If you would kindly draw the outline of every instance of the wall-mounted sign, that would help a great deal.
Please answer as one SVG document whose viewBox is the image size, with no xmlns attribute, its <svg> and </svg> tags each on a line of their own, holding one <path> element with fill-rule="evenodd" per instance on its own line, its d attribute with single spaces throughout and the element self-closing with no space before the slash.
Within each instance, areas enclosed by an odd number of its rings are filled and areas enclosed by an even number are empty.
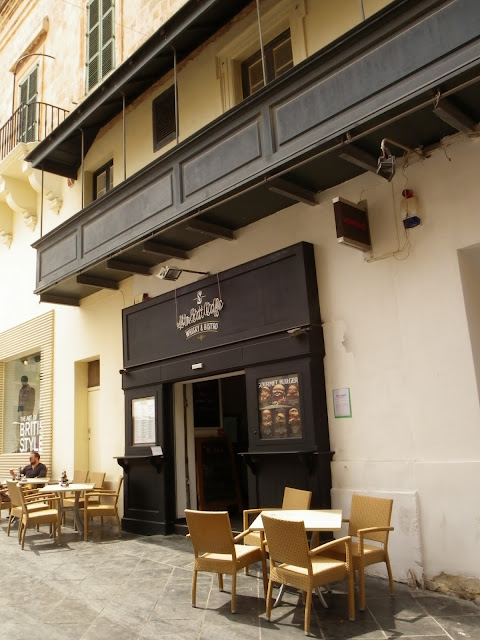
<svg viewBox="0 0 480 640">
<path fill-rule="evenodd" d="M 333 199 L 337 237 L 338 242 L 354 247 L 363 251 L 367 251 L 371 250 L 371 242 L 366 201 L 356 204 L 342 198 L 337 197 Z"/>
<path fill-rule="evenodd" d="M 334 414 L 336 418 L 352 418 L 350 396 L 350 392 L 349 388 L 342 388 L 333 390 Z"/>
<path fill-rule="evenodd" d="M 302 438 L 302 425 L 300 409 L 300 390 L 298 373 L 284 376 L 265 378 L 258 380 L 258 398 L 260 433 L 260 439 L 283 438 Z"/>
<path fill-rule="evenodd" d="M 208 301 L 202 290 L 198 290 L 193 300 L 197 305 L 190 308 L 189 312 L 179 314 L 177 321 L 177 329 L 184 332 L 186 338 L 196 337 L 203 339 L 206 333 L 216 333 L 219 328 L 219 317 L 224 305 L 223 300 L 219 297 L 215 297 Z"/>
</svg>

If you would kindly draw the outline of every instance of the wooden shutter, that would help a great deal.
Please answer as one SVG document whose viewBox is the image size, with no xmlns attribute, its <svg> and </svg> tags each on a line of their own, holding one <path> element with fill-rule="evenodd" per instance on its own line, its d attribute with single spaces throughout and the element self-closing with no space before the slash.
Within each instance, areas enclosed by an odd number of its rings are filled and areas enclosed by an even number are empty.
<svg viewBox="0 0 480 640">
<path fill-rule="evenodd" d="M 88 6 L 87 48 L 87 91 L 97 84 L 100 78 L 99 68 L 100 56 L 99 44 L 100 42 L 100 31 L 99 8 L 100 0 L 92 0 Z"/>
<path fill-rule="evenodd" d="M 100 81 L 114 66 L 114 35 L 115 31 L 114 12 L 114 0 L 92 0 L 88 6 L 87 39 L 87 67 L 86 90 L 88 91 Z"/>
<path fill-rule="evenodd" d="M 154 152 L 169 142 L 175 139 L 176 135 L 175 95 L 175 88 L 172 84 L 172 86 L 155 99 L 152 104 L 153 112 L 153 148 Z"/>
<path fill-rule="evenodd" d="M 114 68 L 114 63 L 114 5 L 113 0 L 102 0 L 102 47 L 101 51 L 102 59 L 102 65 L 101 72 L 103 77 Z"/>
<path fill-rule="evenodd" d="M 36 140 L 37 134 L 37 106 L 36 104 L 38 96 L 38 66 L 36 66 L 20 86 L 20 105 L 24 105 L 19 117 L 19 124 L 18 139 L 24 142 L 28 142 Z"/>
</svg>

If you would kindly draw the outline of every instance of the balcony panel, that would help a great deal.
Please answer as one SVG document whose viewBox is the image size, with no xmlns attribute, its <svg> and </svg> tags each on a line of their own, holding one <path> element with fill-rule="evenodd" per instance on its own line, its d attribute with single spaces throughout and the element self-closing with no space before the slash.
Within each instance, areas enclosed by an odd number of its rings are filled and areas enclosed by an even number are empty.
<svg viewBox="0 0 480 640">
<path fill-rule="evenodd" d="M 226 176 L 233 174 L 240 169 L 260 157 L 262 153 L 260 141 L 260 121 L 256 121 L 237 131 L 230 132 L 218 143 L 201 151 L 184 163 L 182 165 L 183 192 L 186 199 L 193 194 Z"/>
<path fill-rule="evenodd" d="M 406 1 L 397 3 L 389 21 L 384 17 L 373 40 L 371 30 L 361 29 L 345 43 L 316 54 L 249 98 L 161 157 L 43 238 L 35 244 L 41 258 L 44 251 L 56 252 L 56 241 L 72 234 L 81 239 L 76 257 L 65 254 L 49 261 L 57 267 L 49 272 L 40 270 L 37 288 L 39 293 L 58 286 L 58 275 L 66 276 L 93 268 L 110 254 L 131 254 L 141 252 L 141 242 L 149 236 L 166 244 L 170 238 L 187 251 L 206 242 L 205 237 L 186 230 L 186 223 L 192 215 L 234 230 L 295 203 L 295 188 L 291 197 L 272 193 L 270 186 L 278 176 L 311 193 L 331 187 L 365 171 L 338 156 L 353 141 L 374 159 L 379 155 L 381 138 L 390 137 L 412 148 L 435 144 L 456 130 L 433 113 L 439 92 L 462 107 L 477 124 L 480 119 L 480 18 L 477 0 L 429 1 L 415 3 Z M 71 296 L 80 296 L 80 289 L 72 288 Z"/>
<path fill-rule="evenodd" d="M 77 241 L 78 229 L 73 229 L 71 233 L 62 238 L 58 238 L 55 243 L 45 248 L 45 250 L 38 253 L 39 262 L 38 275 L 40 280 L 49 281 L 56 280 L 63 275 L 73 270 L 68 267 L 73 264 L 77 265 L 78 254 L 77 251 Z"/>
<path fill-rule="evenodd" d="M 173 206 L 173 181 L 172 174 L 170 173 L 145 186 L 140 191 L 128 197 L 114 207 L 109 207 L 106 201 L 106 207 L 101 209 L 97 215 L 82 226 L 82 241 L 83 253 L 82 258 L 89 260 L 98 255 L 103 255 L 121 244 L 126 235 L 129 241 L 132 231 L 136 234 L 146 233 L 157 227 L 163 213 Z"/>
</svg>

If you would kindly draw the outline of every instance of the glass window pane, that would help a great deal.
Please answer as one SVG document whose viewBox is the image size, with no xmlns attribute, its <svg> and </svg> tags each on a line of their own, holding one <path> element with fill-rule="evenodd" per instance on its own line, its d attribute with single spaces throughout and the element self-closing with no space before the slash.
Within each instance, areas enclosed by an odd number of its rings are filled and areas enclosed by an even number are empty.
<svg viewBox="0 0 480 640">
<path fill-rule="evenodd" d="M 3 424 L 3 453 L 26 452 L 34 450 L 41 451 L 42 446 L 41 437 L 41 425 L 39 413 L 40 399 L 40 353 L 33 353 L 5 363 L 4 405 Z"/>
</svg>

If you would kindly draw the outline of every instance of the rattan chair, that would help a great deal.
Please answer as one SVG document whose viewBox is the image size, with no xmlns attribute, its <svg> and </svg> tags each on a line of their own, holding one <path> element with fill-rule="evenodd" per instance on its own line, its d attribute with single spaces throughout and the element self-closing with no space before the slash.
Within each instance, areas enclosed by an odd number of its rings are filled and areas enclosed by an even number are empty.
<svg viewBox="0 0 480 640">
<path fill-rule="evenodd" d="M 306 510 L 310 508 L 312 493 L 313 492 L 289 487 L 285 487 L 281 510 Z M 272 507 L 258 508 L 248 509 L 243 511 L 243 529 L 246 530 L 250 527 L 250 516 L 255 516 L 266 510 L 279 510 Z M 244 539 L 244 544 L 255 546 L 261 546 L 264 539 L 263 532 L 254 531 L 248 533 Z M 245 569 L 245 573 L 248 573 L 248 565 Z"/>
<path fill-rule="evenodd" d="M 351 537 L 347 536 L 327 543 L 310 550 L 303 521 L 291 521 L 277 518 L 272 515 L 262 514 L 262 519 L 270 557 L 270 574 L 268 586 L 266 606 L 266 616 L 269 621 L 271 617 L 273 584 L 278 583 L 292 586 L 306 593 L 304 627 L 306 636 L 310 631 L 310 616 L 312 600 L 312 592 L 322 585 L 342 580 L 348 580 L 348 615 L 350 620 L 355 620 L 354 585 L 352 559 Z M 345 560 L 328 557 L 328 552 L 341 548 L 345 555 Z"/>
<path fill-rule="evenodd" d="M 1 492 L 6 490 L 6 485 L 0 484 L 0 519 L 2 510 L 11 508 L 11 501 L 9 496 L 2 494 L 3 493 Z"/>
<path fill-rule="evenodd" d="M 261 562 L 262 566 L 264 591 L 266 594 L 267 578 L 265 554 L 262 547 L 236 544 L 248 533 L 244 531 L 234 538 L 232 532 L 228 511 L 198 511 L 185 509 L 185 513 L 190 537 L 195 555 L 192 584 L 192 606 L 196 607 L 196 595 L 197 573 L 200 571 L 217 573 L 219 589 L 223 591 L 223 574 L 232 574 L 231 612 L 235 614 L 236 606 L 236 576 L 238 571 L 247 565 Z"/>
<path fill-rule="evenodd" d="M 12 487 L 21 488 L 17 486 L 17 482 L 12 480 L 6 482 L 10 499 L 10 510 L 8 520 L 7 535 L 10 535 L 11 526 L 15 518 L 18 518 L 19 522 L 20 522 L 22 518 L 23 510 L 19 495 Z M 30 511 L 36 511 L 49 508 L 49 504 L 45 500 L 43 496 L 39 494 L 38 489 L 28 489 L 23 486 L 21 490 L 23 495 L 31 499 L 27 503 L 27 509 Z M 18 537 L 21 538 L 21 527 L 19 524 L 18 531 Z M 32 500 L 34 496 L 36 500 Z"/>
<path fill-rule="evenodd" d="M 24 549 L 26 530 L 31 525 L 39 527 L 42 524 L 50 524 L 51 532 L 59 545 L 61 542 L 61 519 L 60 500 L 54 493 L 43 493 L 40 495 L 37 493 L 29 494 L 28 490 L 23 489 L 14 482 L 9 482 L 8 487 L 12 503 L 20 504 L 21 511 L 19 514 L 19 542 L 21 541 L 22 550 Z M 40 505 L 45 505 L 45 508 L 39 508 Z"/>
<path fill-rule="evenodd" d="M 364 570 L 367 566 L 378 563 L 385 562 L 389 579 L 390 593 L 394 596 L 394 585 L 388 550 L 389 531 L 394 531 L 394 527 L 390 526 L 393 503 L 392 499 L 353 494 L 352 498 L 350 518 L 343 521 L 349 523 L 348 534 L 357 539 L 357 544 L 353 544 L 353 564 L 354 570 L 358 571 L 359 581 L 359 608 L 363 611 L 366 606 L 365 583 L 365 575 Z M 366 544 L 367 539 L 378 544 Z"/>
<path fill-rule="evenodd" d="M 103 524 L 103 517 L 115 517 L 117 522 L 119 535 L 121 538 L 121 524 L 118 512 L 118 501 L 121 488 L 123 481 L 123 476 L 120 476 L 116 490 L 104 489 L 96 489 L 84 493 L 84 539 L 88 540 L 88 522 L 89 518 L 97 517 L 101 517 Z"/>
</svg>

